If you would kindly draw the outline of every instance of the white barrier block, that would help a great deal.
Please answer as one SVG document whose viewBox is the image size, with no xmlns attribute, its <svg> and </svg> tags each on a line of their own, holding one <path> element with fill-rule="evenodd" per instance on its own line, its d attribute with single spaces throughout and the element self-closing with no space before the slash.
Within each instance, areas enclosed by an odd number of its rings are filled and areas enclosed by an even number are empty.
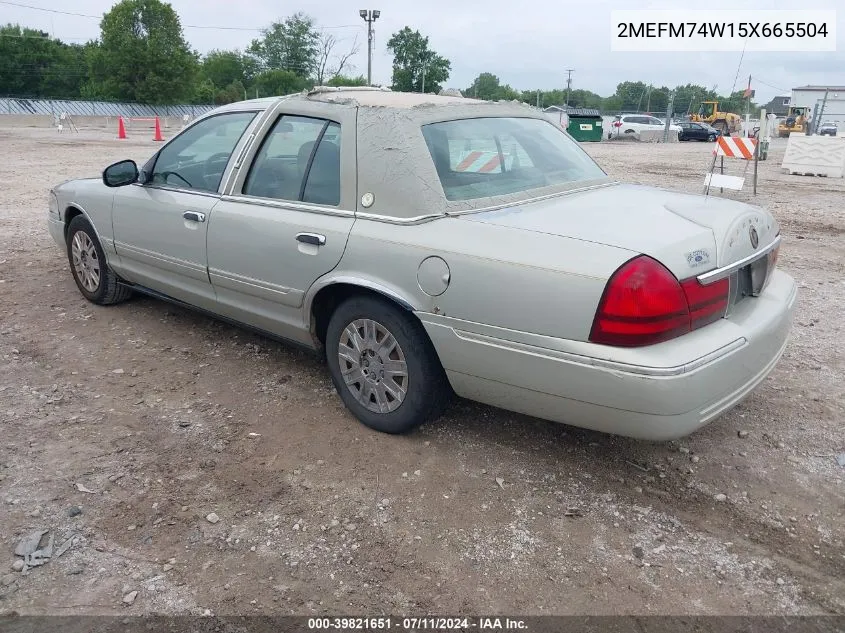
<svg viewBox="0 0 845 633">
<path fill-rule="evenodd" d="M 822 176 L 836 178 L 842 178 L 845 173 L 845 139 L 815 135 L 811 136 L 792 133 L 789 137 L 787 147 L 781 168 L 787 169 L 790 174 Z"/>
<path fill-rule="evenodd" d="M 744 178 L 742 177 L 732 176 L 720 174 L 713 174 L 709 173 L 705 175 L 705 186 L 708 186 L 712 188 L 722 188 L 740 191 L 744 184 Z"/>
</svg>

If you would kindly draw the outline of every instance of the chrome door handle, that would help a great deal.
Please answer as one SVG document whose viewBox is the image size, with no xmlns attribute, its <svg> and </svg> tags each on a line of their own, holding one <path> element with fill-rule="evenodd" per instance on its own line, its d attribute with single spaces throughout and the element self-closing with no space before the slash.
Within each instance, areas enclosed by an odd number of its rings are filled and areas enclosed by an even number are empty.
<svg viewBox="0 0 845 633">
<path fill-rule="evenodd" d="M 310 244 L 318 246 L 323 246 L 326 242 L 326 237 L 323 235 L 312 233 L 300 233 L 296 235 L 296 240 L 302 243 Z"/>
<path fill-rule="evenodd" d="M 187 211 L 183 213 L 183 218 L 190 221 L 199 222 L 205 222 L 206 216 L 204 213 L 191 211 Z"/>
</svg>

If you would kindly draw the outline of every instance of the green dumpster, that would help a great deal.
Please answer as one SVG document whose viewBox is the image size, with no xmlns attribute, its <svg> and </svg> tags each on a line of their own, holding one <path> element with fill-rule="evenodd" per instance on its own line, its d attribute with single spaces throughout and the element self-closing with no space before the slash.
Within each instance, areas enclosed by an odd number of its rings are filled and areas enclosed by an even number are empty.
<svg viewBox="0 0 845 633">
<path fill-rule="evenodd" d="M 594 109 L 578 108 L 570 108 L 567 112 L 569 119 L 567 130 L 572 137 L 581 142 L 600 142 L 602 139 L 602 118 L 600 112 Z"/>
</svg>

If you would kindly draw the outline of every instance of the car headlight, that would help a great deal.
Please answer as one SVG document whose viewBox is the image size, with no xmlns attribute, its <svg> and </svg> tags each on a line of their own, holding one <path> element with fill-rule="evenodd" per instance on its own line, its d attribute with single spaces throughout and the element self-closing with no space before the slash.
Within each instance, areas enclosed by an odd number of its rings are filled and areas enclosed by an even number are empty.
<svg viewBox="0 0 845 633">
<path fill-rule="evenodd" d="M 49 197 L 49 212 L 52 214 L 59 215 L 59 206 L 58 199 L 55 193 L 51 190 Z"/>
</svg>

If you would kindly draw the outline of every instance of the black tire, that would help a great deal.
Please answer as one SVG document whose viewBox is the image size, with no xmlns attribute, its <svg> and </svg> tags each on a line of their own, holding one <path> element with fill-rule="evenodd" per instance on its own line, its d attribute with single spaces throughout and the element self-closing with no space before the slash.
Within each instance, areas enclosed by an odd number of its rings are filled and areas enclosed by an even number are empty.
<svg viewBox="0 0 845 633">
<path fill-rule="evenodd" d="M 424 423 L 439 417 L 448 405 L 453 393 L 433 346 L 420 323 L 410 314 L 384 299 L 368 296 L 356 296 L 348 299 L 337 307 L 329 322 L 326 335 L 326 356 L 333 383 L 345 405 L 363 424 L 377 431 L 393 434 L 405 433 Z M 404 355 L 407 371 L 405 396 L 394 410 L 387 412 L 374 412 L 361 403 L 343 379 L 339 354 L 341 339 L 347 326 L 360 319 L 370 319 L 385 328 L 395 339 Z M 373 395 L 367 394 L 367 400 L 372 402 Z"/>
<path fill-rule="evenodd" d="M 68 259 L 73 277 L 79 290 L 84 297 L 95 304 L 104 305 L 110 305 L 124 301 L 130 297 L 132 293 L 131 289 L 118 283 L 118 277 L 108 265 L 103 249 L 91 224 L 84 216 L 78 215 L 71 220 L 68 227 L 66 241 Z M 74 238 L 79 233 L 84 233 L 93 245 L 99 267 L 99 283 L 92 289 L 86 288 L 81 279 L 74 263 L 72 247 Z"/>
<path fill-rule="evenodd" d="M 716 135 L 712 134 L 710 136 L 709 134 L 707 141 L 712 143 L 716 141 Z"/>
</svg>

